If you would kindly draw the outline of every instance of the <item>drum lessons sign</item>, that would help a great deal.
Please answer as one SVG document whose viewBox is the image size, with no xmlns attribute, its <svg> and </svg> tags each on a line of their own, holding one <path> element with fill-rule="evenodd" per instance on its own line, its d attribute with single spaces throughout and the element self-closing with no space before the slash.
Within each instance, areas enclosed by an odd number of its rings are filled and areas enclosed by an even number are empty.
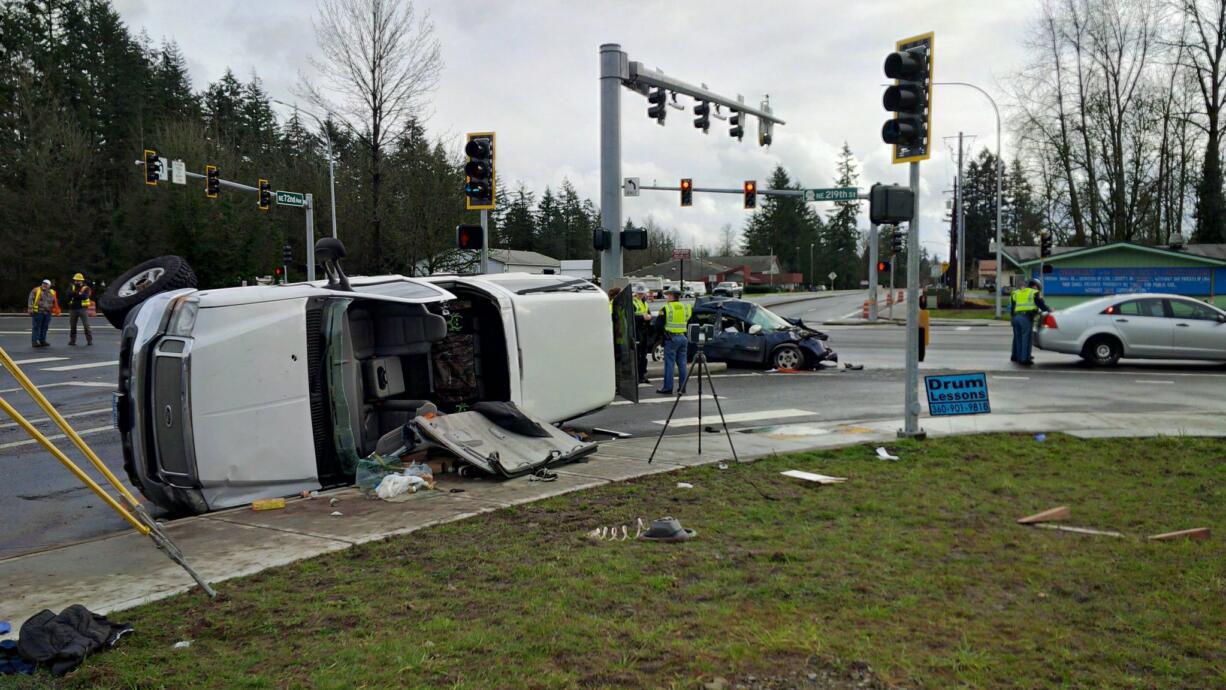
<svg viewBox="0 0 1226 690">
<path fill-rule="evenodd" d="M 1171 293 L 1195 296 L 1211 295 L 1212 289 L 1212 268 L 1062 268 L 1053 266 L 1052 272 L 1043 276 L 1043 291 L 1046 296 L 1073 296 L 1106 295 L 1139 292 Z M 1221 292 L 1224 286 L 1218 285 L 1216 291 Z"/>
</svg>

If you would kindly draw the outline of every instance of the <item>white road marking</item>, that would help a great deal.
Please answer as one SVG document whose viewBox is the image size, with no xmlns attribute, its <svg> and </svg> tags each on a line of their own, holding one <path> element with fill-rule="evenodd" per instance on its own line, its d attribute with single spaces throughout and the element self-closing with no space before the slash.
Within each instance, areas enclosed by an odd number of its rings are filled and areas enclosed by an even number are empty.
<svg viewBox="0 0 1226 690">
<path fill-rule="evenodd" d="M 815 416 L 819 413 L 796 409 L 776 409 L 753 412 L 726 414 L 724 420 L 730 423 L 736 422 L 767 421 L 794 417 Z M 675 418 L 670 421 L 662 419 L 651 422 L 663 426 L 667 422 L 671 427 L 694 426 L 700 423 L 698 417 L 689 417 L 685 418 Z M 720 419 L 718 412 L 713 409 L 710 414 L 704 414 L 702 422 L 711 423 L 718 423 Z"/>
<path fill-rule="evenodd" d="M 100 427 L 96 427 L 78 431 L 78 436 L 83 436 L 95 434 L 107 431 L 115 431 L 114 427 L 110 425 Z M 4 449 L 23 446 L 38 443 L 34 438 L 26 440 L 0 444 L 0 449 Z M 61 433 L 56 435 L 46 436 L 47 440 L 52 441 L 63 439 L 67 437 Z"/>
<path fill-rule="evenodd" d="M 665 396 L 661 395 L 660 397 L 640 400 L 638 404 L 647 404 L 670 403 L 677 399 L 675 395 Z M 684 395 L 679 399 L 684 402 L 694 401 L 698 399 L 698 395 Z M 635 404 L 631 401 L 625 400 L 619 400 L 611 403 L 612 406 L 628 405 Z M 709 395 L 705 396 L 709 398 Z"/>
<path fill-rule="evenodd" d="M 105 388 L 117 388 L 117 383 L 101 382 L 92 382 L 73 381 L 69 382 L 62 382 L 38 385 L 36 387 L 40 390 L 44 390 L 48 388 L 69 386 L 74 387 Z M 0 390 L 0 394 L 5 393 L 12 393 L 25 390 L 19 386 L 14 388 L 4 389 Z"/>
<path fill-rule="evenodd" d="M 970 331 L 972 327 L 968 326 L 959 326 L 954 329 L 957 331 Z"/>
<path fill-rule="evenodd" d="M 41 357 L 39 358 L 34 358 L 22 360 L 14 360 L 14 364 L 19 365 L 35 364 L 40 363 L 59 361 L 67 360 L 67 357 Z M 0 365 L 1 369 L 4 365 Z"/>
<path fill-rule="evenodd" d="M 752 377 L 759 377 L 764 375 L 760 373 L 739 373 L 737 374 L 712 374 L 710 378 L 729 378 Z M 687 382 L 687 387 L 689 385 Z"/>
<path fill-rule="evenodd" d="M 1174 384 L 1175 382 L 1171 380 L 1165 380 L 1143 379 L 1135 379 L 1134 381 L 1137 383 L 1154 384 Z"/>
<path fill-rule="evenodd" d="M 990 377 L 993 379 L 1010 380 L 1030 380 L 1030 377 L 1020 376 L 1000 376 L 994 375 Z"/>
<path fill-rule="evenodd" d="M 66 419 L 71 419 L 88 416 L 92 416 L 111 412 L 112 408 L 108 407 L 69 414 L 60 415 Z M 41 418 L 26 419 L 31 423 L 36 425 L 52 421 L 47 417 L 39 417 Z M 15 422 L 0 424 L 0 429 L 16 427 L 20 426 Z"/>
<path fill-rule="evenodd" d="M 28 336 L 31 334 L 31 330 L 23 330 L 21 331 L 0 331 L 0 335 L 24 335 Z M 70 328 L 49 328 L 47 332 L 69 332 Z"/>
<path fill-rule="evenodd" d="M 60 372 L 94 368 L 114 366 L 118 366 L 118 361 L 109 361 L 107 362 L 100 362 L 52 367 L 39 369 L 42 371 L 53 372 Z"/>
</svg>

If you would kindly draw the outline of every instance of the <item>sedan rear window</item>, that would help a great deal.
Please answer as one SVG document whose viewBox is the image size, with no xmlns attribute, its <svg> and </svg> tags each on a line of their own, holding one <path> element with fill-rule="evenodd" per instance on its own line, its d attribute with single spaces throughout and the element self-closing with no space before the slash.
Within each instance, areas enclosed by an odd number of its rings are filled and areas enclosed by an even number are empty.
<svg viewBox="0 0 1226 690">
<path fill-rule="evenodd" d="M 1140 299 L 1126 302 L 1108 308 L 1104 313 L 1112 313 L 1131 316 L 1165 317 L 1161 299 Z"/>
</svg>

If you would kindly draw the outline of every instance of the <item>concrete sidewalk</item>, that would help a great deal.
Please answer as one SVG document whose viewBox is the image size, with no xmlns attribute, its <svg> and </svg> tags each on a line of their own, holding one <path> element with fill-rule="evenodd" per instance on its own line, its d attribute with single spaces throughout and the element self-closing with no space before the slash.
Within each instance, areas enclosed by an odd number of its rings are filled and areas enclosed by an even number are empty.
<svg viewBox="0 0 1226 690">
<path fill-rule="evenodd" d="M 733 459 L 724 436 L 704 435 L 704 453 L 696 454 L 695 433 L 665 437 L 653 464 L 646 464 L 656 438 L 638 438 L 607 442 L 588 461 L 558 468 L 558 481 L 543 483 L 524 478 L 502 481 L 439 477 L 437 490 L 416 495 L 397 503 L 364 498 L 353 488 L 330 491 L 315 499 L 290 499 L 285 509 L 259 512 L 241 508 L 168 523 L 168 531 L 193 566 L 212 584 L 311 557 L 520 504 L 634 477 Z M 0 619 L 12 622 L 14 638 L 22 621 L 45 608 L 57 611 L 75 602 L 104 613 L 164 598 L 192 588 L 192 580 L 141 535 L 125 533 L 0 560 Z M 1046 413 L 923 418 L 920 423 L 930 436 L 994 432 L 1065 432 L 1086 438 L 1173 435 L 1226 436 L 1226 420 L 1218 414 L 1129 414 L 1104 412 L 1089 414 Z M 783 425 L 733 434 L 740 461 L 787 452 L 894 441 L 902 420 Z"/>
</svg>

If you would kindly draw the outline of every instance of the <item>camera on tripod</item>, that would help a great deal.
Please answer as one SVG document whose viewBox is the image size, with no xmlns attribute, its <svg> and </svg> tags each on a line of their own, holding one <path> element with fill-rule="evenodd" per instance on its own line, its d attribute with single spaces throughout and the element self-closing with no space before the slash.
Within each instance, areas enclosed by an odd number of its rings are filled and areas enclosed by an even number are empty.
<svg viewBox="0 0 1226 690">
<path fill-rule="evenodd" d="M 714 325 L 707 324 L 692 323 L 688 325 L 688 332 L 687 336 L 690 342 L 700 345 L 714 338 Z"/>
</svg>

